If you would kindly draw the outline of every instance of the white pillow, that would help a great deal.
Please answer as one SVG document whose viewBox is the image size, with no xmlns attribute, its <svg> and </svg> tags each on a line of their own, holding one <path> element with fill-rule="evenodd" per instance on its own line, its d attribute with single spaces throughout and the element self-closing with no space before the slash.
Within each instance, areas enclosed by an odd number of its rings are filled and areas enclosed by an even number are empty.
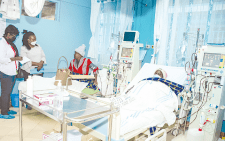
<svg viewBox="0 0 225 141">
<path fill-rule="evenodd" d="M 158 65 L 147 63 L 145 63 L 141 69 L 131 82 L 128 86 L 125 91 L 129 89 L 131 87 L 136 84 L 141 80 L 146 78 L 153 77 L 155 71 L 159 68 L 160 68 L 166 71 L 167 75 L 167 80 L 177 83 L 181 85 L 183 85 L 185 81 L 187 75 L 186 74 L 184 67 L 176 67 L 168 66 Z"/>
</svg>

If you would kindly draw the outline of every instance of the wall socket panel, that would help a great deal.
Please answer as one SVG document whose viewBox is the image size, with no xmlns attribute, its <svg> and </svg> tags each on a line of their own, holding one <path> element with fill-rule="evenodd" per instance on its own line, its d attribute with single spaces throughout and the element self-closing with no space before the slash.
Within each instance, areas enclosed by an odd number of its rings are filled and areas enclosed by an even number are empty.
<svg viewBox="0 0 225 141">
<path fill-rule="evenodd" d="M 148 49 L 152 46 L 150 45 L 146 45 L 146 49 L 147 47 Z"/>
</svg>

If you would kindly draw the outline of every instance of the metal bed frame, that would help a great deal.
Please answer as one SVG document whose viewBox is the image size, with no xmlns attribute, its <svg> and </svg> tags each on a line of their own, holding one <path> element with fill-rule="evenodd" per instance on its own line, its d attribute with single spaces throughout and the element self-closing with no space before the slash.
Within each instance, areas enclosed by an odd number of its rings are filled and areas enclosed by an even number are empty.
<svg viewBox="0 0 225 141">
<path fill-rule="evenodd" d="M 119 110 L 113 107 L 111 104 L 107 103 L 107 105 L 104 101 L 103 105 L 96 106 L 97 104 L 89 102 L 92 104 L 97 107 L 91 108 L 78 110 L 74 109 L 69 109 L 74 111 L 70 112 L 63 112 L 63 119 L 60 119 L 56 117 L 50 112 L 48 110 L 44 110 L 33 104 L 33 102 L 29 102 L 22 97 L 26 97 L 26 98 L 34 101 L 39 102 L 38 100 L 31 97 L 20 91 L 19 94 L 19 137 L 20 141 L 23 141 L 23 132 L 22 113 L 22 103 L 24 103 L 38 111 L 43 114 L 60 123 L 61 125 L 61 131 L 63 134 L 63 141 L 67 141 L 67 124 L 72 122 L 73 123 L 82 123 L 90 121 L 104 117 L 109 116 L 108 119 L 109 122 L 108 127 L 108 141 L 111 141 L 112 125 L 112 116 L 113 114 L 118 112 Z M 89 114 L 78 116 L 70 116 L 68 115 L 76 114 L 80 112 L 84 112 L 88 110 L 93 110 L 98 108 L 101 109 L 103 109 L 96 112 L 93 112 Z M 46 106 L 51 110 L 55 110 L 59 112 L 58 109 L 54 108 L 53 106 L 45 105 Z M 75 96 L 71 95 L 69 96 L 72 98 L 76 98 Z M 37 92 L 39 91 L 35 91 L 33 92 Z M 72 92 L 75 93 L 76 95 L 76 92 Z M 108 106 L 108 108 L 105 107 Z"/>
</svg>

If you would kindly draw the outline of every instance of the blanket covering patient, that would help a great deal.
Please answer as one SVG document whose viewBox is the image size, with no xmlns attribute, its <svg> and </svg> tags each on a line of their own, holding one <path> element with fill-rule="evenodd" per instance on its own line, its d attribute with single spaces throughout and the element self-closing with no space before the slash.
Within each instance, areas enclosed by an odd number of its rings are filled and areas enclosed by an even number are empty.
<svg viewBox="0 0 225 141">
<path fill-rule="evenodd" d="M 156 126 L 162 127 L 166 123 L 171 126 L 176 120 L 176 116 L 173 111 L 177 111 L 178 107 L 178 102 L 176 94 L 177 94 L 183 90 L 183 86 L 180 85 L 167 80 L 166 81 L 167 73 L 162 69 L 157 69 L 155 72 L 153 77 L 147 78 L 140 81 L 133 88 L 129 89 L 126 95 L 121 96 L 126 98 L 118 97 L 111 99 L 115 106 L 120 107 L 121 125 L 120 131 L 121 135 L 132 131 L 138 129 L 142 128 L 146 128 Z M 124 102 L 127 104 L 120 104 Z"/>
</svg>

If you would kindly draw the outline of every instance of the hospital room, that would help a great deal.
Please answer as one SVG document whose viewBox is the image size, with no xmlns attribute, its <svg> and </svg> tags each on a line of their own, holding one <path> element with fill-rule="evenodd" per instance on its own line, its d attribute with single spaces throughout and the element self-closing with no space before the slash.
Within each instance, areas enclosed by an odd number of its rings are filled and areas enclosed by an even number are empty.
<svg viewBox="0 0 225 141">
<path fill-rule="evenodd" d="M 0 141 L 221 141 L 225 140 L 225 23 L 225 0 L 220 0 L 0 0 Z"/>
</svg>

